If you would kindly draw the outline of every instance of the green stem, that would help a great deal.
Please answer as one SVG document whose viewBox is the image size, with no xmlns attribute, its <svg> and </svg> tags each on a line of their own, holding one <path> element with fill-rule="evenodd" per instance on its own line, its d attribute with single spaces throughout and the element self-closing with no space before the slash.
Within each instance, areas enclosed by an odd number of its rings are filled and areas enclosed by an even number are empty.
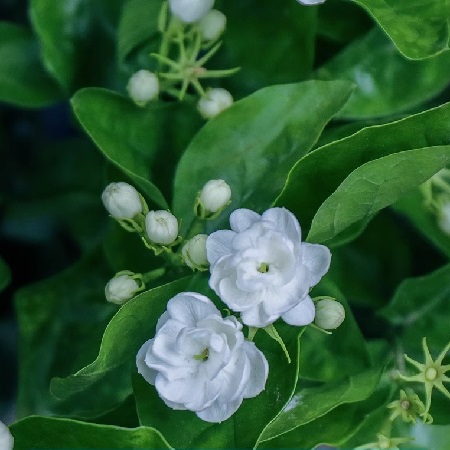
<svg viewBox="0 0 450 450">
<path fill-rule="evenodd" d="M 271 338 L 273 339 L 280 345 L 284 352 L 289 364 L 291 363 L 291 359 L 288 351 L 286 346 L 285 346 L 284 342 L 281 337 L 278 333 L 273 324 L 271 324 L 264 328 L 264 329 Z"/>
<path fill-rule="evenodd" d="M 159 268 L 142 274 L 142 281 L 145 283 L 155 280 L 161 277 L 166 273 L 166 269 L 164 268 Z"/>
</svg>

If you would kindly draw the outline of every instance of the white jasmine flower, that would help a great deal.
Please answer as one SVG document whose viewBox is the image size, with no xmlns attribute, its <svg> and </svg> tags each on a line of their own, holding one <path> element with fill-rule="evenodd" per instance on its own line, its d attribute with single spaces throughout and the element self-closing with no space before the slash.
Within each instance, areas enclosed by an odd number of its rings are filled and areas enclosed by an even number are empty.
<svg viewBox="0 0 450 450">
<path fill-rule="evenodd" d="M 169 5 L 172 13 L 176 16 L 182 21 L 186 23 L 191 23 L 196 22 L 202 18 L 213 6 L 215 0 L 169 0 Z"/>
<path fill-rule="evenodd" d="M 137 356 L 137 365 L 139 373 L 151 384 L 155 386 L 161 399 L 172 409 L 194 411 L 199 418 L 208 422 L 221 422 L 229 418 L 240 406 L 244 398 L 254 397 L 264 390 L 268 372 L 268 363 L 262 352 L 258 350 L 253 342 L 246 341 L 241 330 L 242 326 L 233 315 L 223 319 L 214 304 L 205 296 L 195 293 L 179 293 L 168 302 L 167 310 L 160 318 L 157 324 L 155 338 L 149 340 L 140 349 Z"/>
<path fill-rule="evenodd" d="M 231 106 L 233 103 L 233 98 L 230 93 L 226 90 L 222 88 L 211 88 L 206 91 L 205 95 L 199 101 L 197 105 L 198 110 L 202 116 L 206 119 L 211 119 L 215 117 L 224 110 Z"/>
<path fill-rule="evenodd" d="M 345 318 L 345 310 L 342 304 L 330 298 L 319 300 L 316 304 L 316 313 L 314 323 L 319 327 L 326 330 L 330 330 L 338 328 L 343 322 Z"/>
<path fill-rule="evenodd" d="M 312 5 L 321 4 L 325 2 L 325 0 L 296 0 L 300 3 L 304 5 Z"/>
<path fill-rule="evenodd" d="M 152 242 L 163 245 L 170 245 L 178 238 L 178 222 L 175 216 L 169 212 L 164 210 L 159 210 L 157 211 L 150 211 L 145 218 L 145 224 L 147 235 Z"/>
<path fill-rule="evenodd" d="M 132 219 L 138 214 L 142 212 L 142 203 L 138 191 L 132 186 L 124 182 L 110 183 L 102 193 L 102 201 L 109 214 L 116 219 Z"/>
<path fill-rule="evenodd" d="M 231 199 L 231 187 L 223 180 L 219 179 L 217 180 L 210 180 L 205 184 L 200 193 L 199 198 L 200 205 L 203 207 L 207 215 L 215 214 L 227 206 Z"/>
<path fill-rule="evenodd" d="M 8 428 L 5 424 L 0 421 L 0 449 L 3 450 L 12 450 L 14 445 L 14 439 Z"/>
<path fill-rule="evenodd" d="M 450 202 L 444 202 L 440 207 L 438 215 L 438 225 L 443 232 L 449 235 L 450 235 Z"/>
<path fill-rule="evenodd" d="M 218 39 L 225 29 L 227 20 L 225 15 L 221 11 L 214 9 L 212 9 L 200 20 L 198 25 L 203 36 L 206 41 L 213 41 Z"/>
<path fill-rule="evenodd" d="M 133 276 L 127 273 L 122 273 L 118 272 L 106 285 L 105 290 L 105 296 L 107 301 L 119 305 L 121 305 L 125 303 L 133 297 L 140 291 L 142 290 L 142 284 L 139 284 Z"/>
<path fill-rule="evenodd" d="M 236 209 L 230 216 L 231 231 L 222 230 L 212 233 L 207 239 L 207 254 L 211 267 L 210 285 L 231 310 L 240 312 L 243 323 L 255 327 L 265 327 L 281 317 L 288 324 L 300 326 L 309 324 L 314 320 L 315 312 L 314 304 L 308 294 L 311 287 L 316 285 L 329 268 L 331 257 L 329 249 L 322 245 L 301 242 L 301 231 L 298 221 L 292 213 L 283 208 L 272 208 L 260 215 L 248 209 Z"/>
<path fill-rule="evenodd" d="M 193 269 L 198 269 L 200 270 L 208 267 L 209 265 L 207 257 L 206 248 L 206 241 L 208 236 L 205 234 L 198 234 L 192 238 L 184 245 L 182 249 L 182 253 L 183 259 L 188 266 Z"/>
<path fill-rule="evenodd" d="M 139 106 L 144 106 L 153 99 L 157 98 L 159 91 L 159 81 L 157 76 L 153 73 L 147 70 L 141 69 L 131 76 L 128 83 L 127 88 L 130 98 Z"/>
</svg>

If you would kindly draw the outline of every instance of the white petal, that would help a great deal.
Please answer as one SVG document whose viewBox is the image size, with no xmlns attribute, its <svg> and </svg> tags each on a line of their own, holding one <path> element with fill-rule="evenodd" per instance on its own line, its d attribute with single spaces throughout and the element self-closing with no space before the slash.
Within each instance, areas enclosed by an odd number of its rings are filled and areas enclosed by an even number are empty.
<svg viewBox="0 0 450 450">
<path fill-rule="evenodd" d="M 302 326 L 307 325 L 313 322 L 315 315 L 315 307 L 313 301 L 308 295 L 306 298 L 299 302 L 299 304 L 282 315 L 281 318 L 287 323 L 291 325 L 298 326 Z"/>
<path fill-rule="evenodd" d="M 207 256 L 208 262 L 212 265 L 216 263 L 218 259 L 231 253 L 232 240 L 236 234 L 235 232 L 228 230 L 221 230 L 215 232 L 208 236 L 206 243 Z"/>
<path fill-rule="evenodd" d="M 211 301 L 206 297 L 197 293 L 185 292 L 174 296 L 168 303 L 167 310 L 172 318 L 186 325 L 186 326 L 195 327 L 198 321 L 211 315 L 220 315 L 220 313 Z"/>
<path fill-rule="evenodd" d="M 181 379 L 173 380 L 168 380 L 163 374 L 158 373 L 155 380 L 155 386 L 159 394 L 162 398 L 175 403 L 180 403 L 184 405 L 189 409 L 188 403 L 195 402 L 199 397 L 203 397 L 204 389 L 203 390 L 204 385 L 203 380 L 199 377 L 193 376 Z M 203 409 L 200 403 L 200 409 Z"/>
<path fill-rule="evenodd" d="M 326 274 L 329 269 L 331 260 L 331 253 L 329 249 L 325 246 L 317 244 L 302 243 L 301 247 L 302 251 L 302 262 L 308 267 L 311 276 L 310 281 L 310 287 L 315 286 L 320 280 L 324 274 Z"/>
<path fill-rule="evenodd" d="M 269 369 L 268 363 L 264 355 L 256 346 L 253 342 L 246 341 L 244 344 L 244 349 L 249 360 L 251 369 L 250 378 L 246 386 L 246 388 L 243 394 L 245 398 L 251 398 L 256 396 L 264 390 L 268 375 Z"/>
<path fill-rule="evenodd" d="M 230 403 L 220 403 L 219 401 L 215 401 L 212 405 L 196 413 L 199 418 L 207 422 L 214 423 L 219 423 L 224 421 L 233 415 L 238 409 L 242 402 L 242 397 L 234 402 Z"/>
<path fill-rule="evenodd" d="M 14 439 L 8 427 L 0 421 L 0 449 L 3 450 L 12 450 L 14 445 Z"/>
<path fill-rule="evenodd" d="M 240 232 L 245 230 L 249 228 L 253 223 L 259 220 L 261 216 L 255 212 L 248 209 L 237 209 L 231 213 L 230 218 L 230 225 L 232 230 L 236 232 Z"/>
<path fill-rule="evenodd" d="M 235 278 L 227 278 L 220 280 L 218 288 L 216 292 L 224 303 L 232 310 L 238 312 L 248 310 L 259 304 L 261 302 L 260 293 L 258 292 L 251 293 L 242 291 L 237 287 Z"/>
<path fill-rule="evenodd" d="M 284 208 L 271 208 L 263 213 L 262 219 L 275 223 L 277 226 L 277 230 L 283 232 L 291 240 L 295 243 L 300 243 L 301 239 L 301 231 L 300 226 L 297 219 L 291 212 Z"/>
<path fill-rule="evenodd" d="M 136 364 L 138 369 L 138 373 L 140 373 L 147 382 L 153 385 L 155 384 L 156 373 L 153 369 L 149 368 L 145 362 L 145 358 L 148 350 L 152 343 L 153 339 L 150 339 L 142 345 L 137 355 L 136 360 Z"/>
<path fill-rule="evenodd" d="M 279 315 L 275 314 L 276 315 L 268 315 L 266 312 L 262 303 L 260 303 L 255 306 L 241 313 L 241 318 L 244 324 L 255 327 L 260 328 L 264 327 L 272 323 L 278 319 Z"/>
<path fill-rule="evenodd" d="M 156 327 L 155 334 L 158 333 L 158 332 L 166 322 L 170 319 L 170 313 L 169 315 L 168 311 L 165 311 L 160 317 L 157 322 Z"/>
</svg>

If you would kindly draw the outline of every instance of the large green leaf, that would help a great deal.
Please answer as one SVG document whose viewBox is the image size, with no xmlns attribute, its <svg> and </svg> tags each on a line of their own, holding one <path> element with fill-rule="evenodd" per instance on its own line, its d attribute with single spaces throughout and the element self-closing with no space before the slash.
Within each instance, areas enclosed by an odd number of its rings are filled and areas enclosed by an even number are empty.
<svg viewBox="0 0 450 450">
<path fill-rule="evenodd" d="M 389 36 L 404 55 L 411 59 L 422 59 L 430 57 L 449 49 L 449 38 L 450 0 L 352 0 L 360 5 L 370 13 Z"/>
<path fill-rule="evenodd" d="M 347 79 L 355 83 L 356 88 L 348 102 L 336 116 L 344 118 L 367 118 L 392 114 L 413 108 L 436 95 L 446 87 L 450 81 L 450 51 L 422 61 L 412 61 L 405 58 L 396 48 L 393 44 L 378 28 L 375 28 L 363 38 L 355 41 L 317 71 L 317 75 L 322 79 Z"/>
<path fill-rule="evenodd" d="M 166 208 L 167 204 L 160 190 L 150 181 L 151 177 L 152 163 L 158 148 L 159 138 L 162 132 L 160 126 L 166 106 L 160 103 L 155 103 L 147 108 L 139 108 L 128 99 L 110 91 L 96 88 L 87 88 L 77 92 L 71 101 L 73 109 L 78 119 L 86 131 L 105 156 L 109 160 L 130 178 L 142 192 L 146 196 L 159 206 Z"/>
<path fill-rule="evenodd" d="M 14 437 L 14 450 L 20 450 L 70 448 L 122 449 L 126 448 L 143 449 L 156 449 L 171 448 L 159 431 L 152 428 L 142 427 L 131 429 L 112 426 L 92 424 L 73 420 L 34 416 L 24 419 L 12 425 L 10 429 Z"/>
<path fill-rule="evenodd" d="M 178 293 L 186 289 L 190 278 L 185 278 L 142 293 L 121 307 L 105 329 L 97 359 L 74 374 L 64 378 L 53 378 L 51 385 L 51 392 L 63 402 L 72 399 L 85 398 L 84 415 L 92 417 L 116 406 L 125 400 L 132 393 L 131 380 L 131 371 L 135 364 L 136 354 L 142 344 L 150 338 L 158 319 L 164 311 L 168 300 Z M 92 392 L 92 396 L 87 396 L 86 392 Z"/>
<path fill-rule="evenodd" d="M 339 406 L 344 404 L 360 402 L 367 399 L 377 387 L 383 370 L 379 368 L 374 368 L 361 373 L 356 374 L 343 381 L 332 383 L 327 383 L 319 387 L 304 388 L 298 389 L 284 409 L 265 429 L 260 438 L 261 442 L 273 439 L 281 435 L 292 431 L 301 426 L 309 423 L 323 416 Z"/>
<path fill-rule="evenodd" d="M 104 286 L 111 274 L 105 266 L 101 255 L 96 254 L 89 257 L 58 275 L 42 282 L 24 288 L 16 294 L 16 304 L 20 333 L 20 348 L 19 387 L 17 411 L 19 417 L 34 414 L 54 412 L 61 414 L 78 414 L 83 407 L 83 399 L 76 405 L 55 405 L 54 400 L 49 394 L 50 378 L 55 375 L 64 376 L 93 359 L 100 342 L 103 330 L 116 308 L 105 301 L 104 294 Z M 91 401 L 96 402 L 96 397 L 92 396 Z"/>
<path fill-rule="evenodd" d="M 450 103 L 441 106 L 386 125 L 378 125 L 366 128 L 352 135 L 319 148 L 300 159 L 290 172 L 286 185 L 274 204 L 284 206 L 296 214 L 303 228 L 308 230 L 314 216 L 319 208 L 327 199 L 355 169 L 370 161 L 403 151 L 434 146 L 448 145 L 450 141 Z"/>
<path fill-rule="evenodd" d="M 38 43 L 31 32 L 17 25 L 1 21 L 0 26 L 0 101 L 5 101 L 23 107 L 40 107 L 48 105 L 62 99 L 62 94 L 58 86 L 45 71 L 40 60 Z"/>
<path fill-rule="evenodd" d="M 197 193 L 208 180 L 216 178 L 223 179 L 230 184 L 232 191 L 232 204 L 230 208 L 246 207 L 259 211 L 265 210 L 282 189 L 286 177 L 293 164 L 313 146 L 325 125 L 342 106 L 349 96 L 351 89 L 348 83 L 339 81 L 331 82 L 309 81 L 297 84 L 273 86 L 263 89 L 240 101 L 214 119 L 207 123 L 195 137 L 180 160 L 175 179 L 174 211 L 186 226 L 191 222 L 193 205 Z"/>
<path fill-rule="evenodd" d="M 425 148 L 396 153 L 364 164 L 352 172 L 329 198 L 321 205 L 313 219 L 308 237 L 308 241 L 319 242 L 325 242 L 332 239 L 357 222 L 369 220 L 378 211 L 393 203 L 403 195 L 424 182 L 441 169 L 450 163 L 450 145 Z"/>
</svg>

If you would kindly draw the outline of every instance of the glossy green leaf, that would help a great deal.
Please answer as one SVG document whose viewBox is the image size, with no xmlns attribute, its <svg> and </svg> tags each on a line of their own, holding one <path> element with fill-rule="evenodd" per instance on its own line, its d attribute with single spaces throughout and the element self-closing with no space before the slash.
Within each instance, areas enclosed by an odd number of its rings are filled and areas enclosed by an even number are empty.
<svg viewBox="0 0 450 450">
<path fill-rule="evenodd" d="M 152 165 L 158 145 L 158 139 L 161 132 L 159 126 L 165 106 L 159 103 L 155 103 L 147 108 L 139 108 L 128 99 L 110 91 L 96 88 L 87 88 L 77 92 L 71 101 L 73 110 L 75 114 L 87 133 L 102 151 L 106 158 L 110 161 L 130 178 L 142 192 L 146 196 L 159 206 L 167 209 L 167 204 L 160 190 L 150 181 Z"/>
<path fill-rule="evenodd" d="M 341 184 L 352 172 L 363 164 L 382 157 L 404 151 L 434 146 L 448 145 L 450 141 L 450 103 L 441 106 L 386 125 L 378 125 L 366 128 L 352 135 L 319 148 L 300 159 L 290 172 L 285 186 L 280 196 L 276 200 L 275 204 L 287 208 L 296 214 L 304 230 L 308 230 L 315 214 L 324 201 L 332 195 Z"/>
<path fill-rule="evenodd" d="M 11 273 L 9 268 L 4 259 L 0 257 L 0 292 L 6 288 L 9 284 L 11 280 Z"/>
<path fill-rule="evenodd" d="M 442 231 L 438 225 L 437 218 L 430 210 L 425 207 L 423 195 L 419 189 L 402 198 L 393 205 L 394 210 L 406 216 L 413 225 L 423 234 L 425 238 L 443 253 L 446 257 L 450 258 L 450 237 Z"/>
<path fill-rule="evenodd" d="M 41 107 L 54 103 L 62 98 L 62 94 L 58 86 L 45 71 L 40 60 L 38 43 L 31 32 L 15 24 L 0 22 L 0 101 L 8 102 L 21 107 Z"/>
<path fill-rule="evenodd" d="M 447 86 L 450 81 L 450 52 L 445 52 L 435 57 L 420 61 L 412 61 L 405 58 L 381 30 L 375 28 L 369 33 L 360 39 L 355 41 L 317 71 L 317 75 L 322 79 L 346 79 L 355 83 L 356 87 L 348 102 L 336 116 L 343 118 L 367 118 L 395 114 L 416 107 L 425 101 L 434 97 Z"/>
<path fill-rule="evenodd" d="M 118 36 L 118 55 L 119 61 L 124 61 L 131 52 L 149 41 L 159 36 L 158 25 L 158 16 L 163 2 L 160 0 L 147 1 L 149 0 L 129 0 L 124 6 L 119 25 Z"/>
<path fill-rule="evenodd" d="M 209 179 L 223 179 L 230 184 L 232 191 L 232 204 L 228 210 L 240 207 L 246 207 L 259 211 L 266 209 L 282 189 L 286 177 L 293 164 L 313 146 L 325 125 L 347 100 L 351 90 L 348 83 L 339 81 L 331 82 L 309 81 L 304 83 L 274 86 L 263 89 L 240 101 L 206 124 L 195 137 L 180 160 L 175 179 L 174 211 L 178 217 L 183 219 L 185 226 L 191 222 L 193 206 L 197 193 Z"/>
<path fill-rule="evenodd" d="M 438 146 L 396 153 L 364 164 L 351 173 L 338 188 L 320 207 L 313 219 L 307 240 L 314 242 L 325 242 L 332 239 L 357 222 L 369 219 L 378 211 L 395 202 L 399 198 L 424 182 L 441 169 L 450 163 L 450 146 Z"/>
<path fill-rule="evenodd" d="M 12 425 L 11 430 L 15 440 L 14 445 L 15 450 L 70 448 L 123 449 L 127 448 L 142 449 L 152 448 L 157 449 L 170 448 L 165 439 L 158 431 L 152 428 L 142 427 L 131 429 L 112 426 L 92 424 L 73 420 L 34 416 L 24 419 Z"/>
<path fill-rule="evenodd" d="M 53 378 L 51 385 L 51 391 L 55 397 L 62 401 L 66 401 L 73 397 L 85 396 L 88 389 L 95 393 L 96 399 L 86 399 L 85 414 L 93 416 L 112 408 L 123 402 L 132 391 L 131 382 L 131 371 L 135 366 L 135 360 L 137 352 L 142 344 L 150 338 L 158 319 L 164 311 L 168 300 L 181 291 L 185 290 L 190 278 L 185 278 L 142 293 L 122 306 L 106 327 L 97 357 L 94 361 L 74 374 L 64 378 Z M 98 411 L 98 407 L 102 407 L 102 411 Z M 91 410 L 88 403 L 92 403 Z"/>
<path fill-rule="evenodd" d="M 401 52 L 410 59 L 423 59 L 433 56 L 449 49 L 449 36 L 450 0 L 397 0 L 393 1 L 379 0 L 352 0 L 369 12 L 389 36 Z"/>
<path fill-rule="evenodd" d="M 54 277 L 22 289 L 16 295 L 16 306 L 20 332 L 19 344 L 21 357 L 17 411 L 19 417 L 39 413 L 78 414 L 84 407 L 84 399 L 80 398 L 78 404 L 55 405 L 54 400 L 49 394 L 50 379 L 54 376 L 63 376 L 92 360 L 100 342 L 103 330 L 116 308 L 104 300 L 104 286 L 111 274 L 105 264 L 101 255 L 95 254 L 86 258 L 79 263 Z M 95 395 L 89 400 L 96 402 Z"/>
</svg>

